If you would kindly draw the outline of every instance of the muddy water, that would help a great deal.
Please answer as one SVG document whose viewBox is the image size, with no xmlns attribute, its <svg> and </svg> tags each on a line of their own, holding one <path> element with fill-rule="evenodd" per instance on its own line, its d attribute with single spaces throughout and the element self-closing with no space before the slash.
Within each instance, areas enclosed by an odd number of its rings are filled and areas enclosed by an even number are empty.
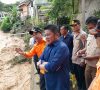
<svg viewBox="0 0 100 90">
<path fill-rule="evenodd" d="M 12 36 L 9 34 L 5 34 L 1 32 L 0 33 L 0 90 L 30 90 L 30 76 L 31 66 L 30 64 L 26 64 L 16 65 L 13 67 L 12 68 L 10 63 L 7 63 L 8 61 L 12 59 L 16 56 L 18 56 L 18 54 L 14 51 L 15 47 L 25 48 L 24 47 L 25 45 L 23 40 L 17 37 Z"/>
</svg>

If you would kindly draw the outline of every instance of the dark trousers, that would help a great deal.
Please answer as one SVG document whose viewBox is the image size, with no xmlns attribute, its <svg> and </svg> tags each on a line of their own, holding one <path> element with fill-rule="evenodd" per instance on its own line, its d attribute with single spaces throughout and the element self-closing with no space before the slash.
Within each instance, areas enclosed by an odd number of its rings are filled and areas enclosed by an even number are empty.
<svg viewBox="0 0 100 90">
<path fill-rule="evenodd" d="M 36 54 L 33 58 L 35 59 L 33 59 L 34 61 L 35 67 L 37 71 L 38 75 L 40 72 L 40 71 L 38 67 L 37 68 L 38 56 Z"/>
<path fill-rule="evenodd" d="M 85 71 L 85 67 L 81 67 L 81 66 L 77 64 L 73 64 L 73 68 L 74 72 L 77 82 L 78 90 L 86 90 L 85 77 L 85 73 L 84 75 Z"/>
<path fill-rule="evenodd" d="M 44 75 L 42 74 L 40 74 L 40 90 L 46 90 L 45 81 Z"/>
<path fill-rule="evenodd" d="M 40 70 L 37 66 L 38 58 L 36 54 L 34 57 L 34 61 L 35 67 L 37 71 L 38 75 L 39 73 L 40 79 L 40 90 L 46 90 L 45 83 L 45 79 L 43 74 L 40 74 Z"/>
<path fill-rule="evenodd" d="M 92 67 L 88 65 L 86 65 L 85 74 L 86 87 L 88 89 L 90 85 L 96 74 L 96 68 L 94 67 Z"/>
</svg>

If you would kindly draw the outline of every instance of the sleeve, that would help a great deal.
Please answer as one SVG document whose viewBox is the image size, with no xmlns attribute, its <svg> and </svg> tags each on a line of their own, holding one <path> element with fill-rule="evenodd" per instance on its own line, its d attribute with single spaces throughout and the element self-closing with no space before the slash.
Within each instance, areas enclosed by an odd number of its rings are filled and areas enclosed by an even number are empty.
<svg viewBox="0 0 100 90">
<path fill-rule="evenodd" d="M 49 72 L 54 72 L 59 70 L 64 62 L 65 62 L 66 58 L 65 59 L 66 55 L 68 58 L 69 53 L 68 48 L 66 51 L 66 47 L 62 47 L 62 48 L 57 49 L 57 51 L 55 55 L 53 57 L 50 63 L 49 61 L 48 64 L 45 65 L 45 69 Z M 69 58 L 68 59 L 69 61 Z"/>
<path fill-rule="evenodd" d="M 25 52 L 25 57 L 30 58 L 35 55 L 36 55 L 36 46 L 34 44 L 34 46 L 29 52 Z"/>
<path fill-rule="evenodd" d="M 46 61 L 44 57 L 44 55 L 45 55 L 47 51 L 47 47 L 46 47 L 40 57 L 39 60 Z"/>
</svg>

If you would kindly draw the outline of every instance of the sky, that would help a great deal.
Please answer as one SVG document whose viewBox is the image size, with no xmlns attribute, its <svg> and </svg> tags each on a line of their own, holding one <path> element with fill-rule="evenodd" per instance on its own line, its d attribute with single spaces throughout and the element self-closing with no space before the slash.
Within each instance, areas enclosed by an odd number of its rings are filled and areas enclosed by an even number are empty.
<svg viewBox="0 0 100 90">
<path fill-rule="evenodd" d="M 8 4 L 16 3 L 18 1 L 22 1 L 20 0 L 0 0 L 2 2 Z"/>
</svg>

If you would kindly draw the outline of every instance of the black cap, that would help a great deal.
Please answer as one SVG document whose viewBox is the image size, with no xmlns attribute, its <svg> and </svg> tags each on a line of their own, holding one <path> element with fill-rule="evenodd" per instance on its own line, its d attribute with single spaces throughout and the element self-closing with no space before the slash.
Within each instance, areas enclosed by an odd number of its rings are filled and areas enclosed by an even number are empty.
<svg viewBox="0 0 100 90">
<path fill-rule="evenodd" d="M 28 34 L 33 35 L 34 31 L 36 33 L 42 33 L 42 30 L 40 28 L 36 27 L 33 28 L 33 29 L 28 32 L 30 33 Z"/>
<path fill-rule="evenodd" d="M 89 16 L 91 17 L 88 17 L 86 21 L 86 25 L 89 25 L 87 24 L 91 23 L 95 25 L 97 24 L 98 20 L 98 18 L 93 16 Z"/>
</svg>

